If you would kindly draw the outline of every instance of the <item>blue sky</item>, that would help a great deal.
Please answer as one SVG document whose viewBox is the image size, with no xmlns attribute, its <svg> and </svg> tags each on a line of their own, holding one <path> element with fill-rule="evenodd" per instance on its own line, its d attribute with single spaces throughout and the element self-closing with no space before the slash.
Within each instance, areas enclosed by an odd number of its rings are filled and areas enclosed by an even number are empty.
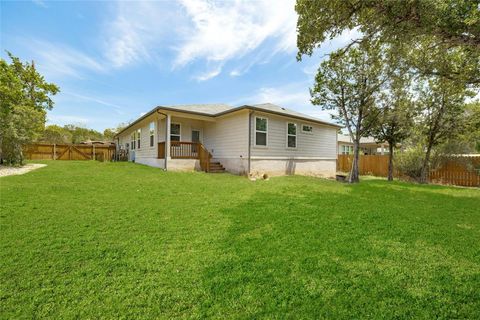
<svg viewBox="0 0 480 320">
<path fill-rule="evenodd" d="M 1 57 L 6 58 L 5 49 L 24 60 L 33 60 L 46 79 L 59 85 L 62 92 L 54 97 L 55 107 L 48 115 L 48 122 L 62 125 L 71 123 L 100 130 L 133 120 L 157 105 L 200 103 L 227 103 L 235 106 L 240 104 L 271 102 L 327 120 L 330 116 L 319 107 L 310 105 L 308 91 L 313 82 L 316 69 L 326 53 L 347 43 L 354 34 L 347 33 L 325 44 L 311 57 L 304 57 L 302 62 L 296 62 L 296 15 L 293 1 L 233 1 L 229 2 L 193 1 L 151 1 L 147 2 L 83 1 L 1 1 Z"/>
</svg>

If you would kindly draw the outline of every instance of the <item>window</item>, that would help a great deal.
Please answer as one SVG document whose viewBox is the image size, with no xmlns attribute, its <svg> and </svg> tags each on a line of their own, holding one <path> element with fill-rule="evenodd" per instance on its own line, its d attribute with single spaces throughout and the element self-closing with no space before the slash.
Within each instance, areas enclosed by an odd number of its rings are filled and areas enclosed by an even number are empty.
<svg viewBox="0 0 480 320">
<path fill-rule="evenodd" d="M 309 134 L 313 133 L 313 127 L 310 125 L 308 125 L 302 124 L 302 132 L 305 133 L 311 133 Z"/>
<path fill-rule="evenodd" d="M 136 137 L 135 130 L 131 135 L 131 149 L 134 150 L 135 150 L 135 135 Z"/>
<path fill-rule="evenodd" d="M 140 146 L 141 134 L 141 129 L 138 129 L 137 132 L 137 146 L 136 146 L 139 150 Z"/>
<path fill-rule="evenodd" d="M 170 130 L 170 140 L 173 141 L 180 141 L 181 137 L 181 125 L 177 123 L 171 123 Z"/>
<path fill-rule="evenodd" d="M 342 145 L 341 151 L 343 155 L 353 154 L 353 146 L 346 145 Z"/>
<path fill-rule="evenodd" d="M 297 143 L 297 124 L 293 123 L 287 123 L 287 147 L 290 148 L 296 148 Z"/>
<path fill-rule="evenodd" d="M 150 142 L 150 147 L 153 147 L 154 145 L 154 134 L 155 130 L 154 129 L 155 127 L 154 122 L 151 122 L 149 125 Z"/>
<path fill-rule="evenodd" d="M 255 117 L 255 145 L 258 146 L 267 146 L 267 138 L 268 122 L 267 118 L 257 117 Z"/>
</svg>

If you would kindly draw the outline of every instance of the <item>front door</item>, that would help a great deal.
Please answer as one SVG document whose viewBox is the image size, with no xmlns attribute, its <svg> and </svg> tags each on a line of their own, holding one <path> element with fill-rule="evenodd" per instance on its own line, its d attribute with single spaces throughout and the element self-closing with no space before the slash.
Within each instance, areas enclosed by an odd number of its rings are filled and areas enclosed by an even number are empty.
<svg viewBox="0 0 480 320">
<path fill-rule="evenodd" d="M 192 130 L 191 141 L 194 142 L 200 142 L 200 131 L 198 130 Z"/>
<path fill-rule="evenodd" d="M 198 143 L 200 142 L 200 131 L 198 130 L 192 130 L 191 138 L 191 142 Z M 192 151 L 194 154 L 198 153 L 198 150 L 197 145 L 192 145 Z"/>
</svg>

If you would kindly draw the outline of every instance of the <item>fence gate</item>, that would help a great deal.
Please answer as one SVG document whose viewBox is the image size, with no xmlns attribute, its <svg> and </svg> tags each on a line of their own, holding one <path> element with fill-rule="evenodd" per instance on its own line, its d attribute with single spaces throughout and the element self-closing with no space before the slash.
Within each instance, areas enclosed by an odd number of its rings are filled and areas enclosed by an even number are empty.
<svg viewBox="0 0 480 320">
<path fill-rule="evenodd" d="M 93 160 L 108 161 L 112 160 L 115 154 L 115 145 L 97 145 L 75 144 L 33 144 L 25 146 L 24 150 L 24 155 L 26 159 L 33 160 Z"/>
</svg>

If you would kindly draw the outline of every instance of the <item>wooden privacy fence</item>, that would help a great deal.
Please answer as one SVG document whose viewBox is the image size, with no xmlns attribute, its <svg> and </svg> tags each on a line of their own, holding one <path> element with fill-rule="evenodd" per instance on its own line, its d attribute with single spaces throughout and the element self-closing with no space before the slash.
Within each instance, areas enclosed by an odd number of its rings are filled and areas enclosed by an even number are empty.
<svg viewBox="0 0 480 320">
<path fill-rule="evenodd" d="M 114 157 L 116 148 L 115 145 L 98 145 L 76 144 L 33 144 L 25 146 L 24 150 L 24 155 L 26 159 L 33 160 L 88 160 L 111 161 Z"/>
<path fill-rule="evenodd" d="M 456 156 L 446 159 L 440 167 L 430 172 L 429 177 L 430 182 L 436 183 L 457 185 L 462 186 L 473 186 L 480 187 L 480 156 Z M 361 175 L 370 175 L 384 177 L 388 176 L 388 155 L 359 155 L 359 170 Z M 352 155 L 338 155 L 337 162 L 337 171 L 350 172 L 353 157 Z M 393 174 L 398 177 L 402 175 L 396 169 Z"/>
</svg>

